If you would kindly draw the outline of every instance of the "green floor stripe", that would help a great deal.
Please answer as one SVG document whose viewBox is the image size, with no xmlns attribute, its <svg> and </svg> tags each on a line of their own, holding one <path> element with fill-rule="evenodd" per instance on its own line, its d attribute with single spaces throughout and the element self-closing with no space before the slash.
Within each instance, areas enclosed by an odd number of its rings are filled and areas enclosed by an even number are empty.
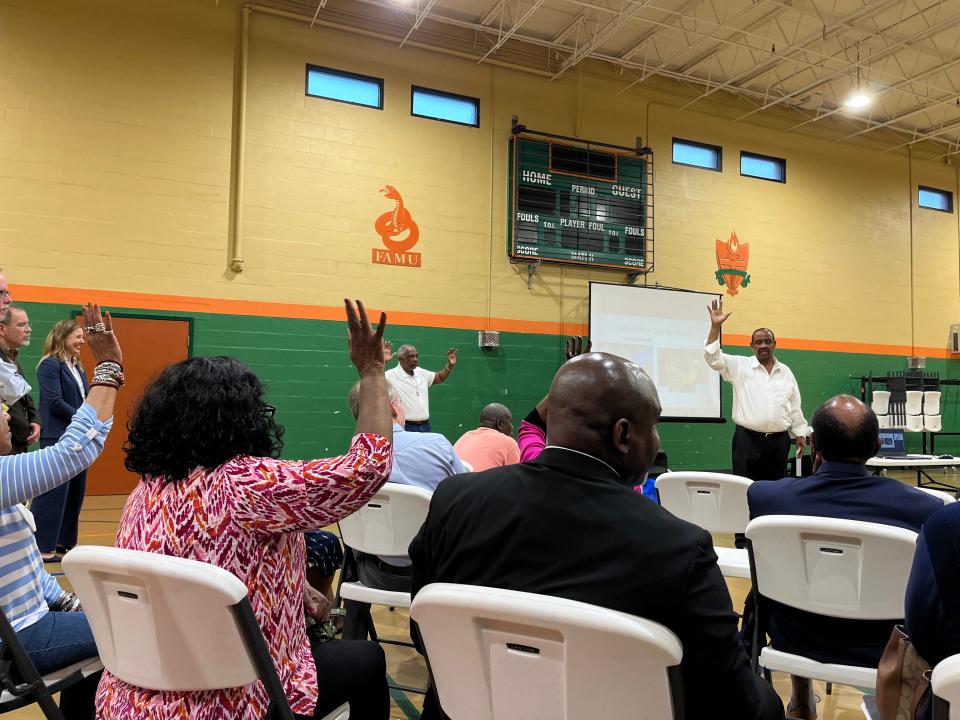
<svg viewBox="0 0 960 720">
<path fill-rule="evenodd" d="M 394 702 L 404 714 L 408 720 L 419 720 L 421 714 L 403 691 L 391 688 L 390 694 Z M 389 683 L 393 684 L 396 681 L 387 673 L 387 678 Z"/>
</svg>

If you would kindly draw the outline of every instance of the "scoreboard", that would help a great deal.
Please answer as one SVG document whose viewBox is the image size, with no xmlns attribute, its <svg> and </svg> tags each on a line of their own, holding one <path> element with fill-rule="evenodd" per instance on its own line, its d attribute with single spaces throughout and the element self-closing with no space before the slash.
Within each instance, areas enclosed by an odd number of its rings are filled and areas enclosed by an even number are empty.
<svg viewBox="0 0 960 720">
<path fill-rule="evenodd" d="M 541 136 L 518 134 L 510 140 L 508 254 L 514 260 L 561 262 L 647 273 L 653 269 L 653 152 L 612 152 L 587 143 L 559 143 Z"/>
</svg>

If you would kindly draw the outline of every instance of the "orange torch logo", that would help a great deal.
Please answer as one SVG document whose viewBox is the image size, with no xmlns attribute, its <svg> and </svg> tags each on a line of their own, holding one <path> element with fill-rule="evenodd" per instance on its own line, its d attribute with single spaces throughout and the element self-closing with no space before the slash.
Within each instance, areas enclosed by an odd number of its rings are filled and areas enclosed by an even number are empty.
<svg viewBox="0 0 960 720">
<path fill-rule="evenodd" d="M 735 232 L 732 231 L 730 237 L 726 243 L 716 239 L 716 252 L 718 268 L 715 275 L 719 285 L 726 286 L 728 295 L 734 296 L 738 294 L 738 288 L 746 288 L 750 281 L 750 275 L 746 272 L 749 258 L 749 245 L 740 243 Z"/>
</svg>

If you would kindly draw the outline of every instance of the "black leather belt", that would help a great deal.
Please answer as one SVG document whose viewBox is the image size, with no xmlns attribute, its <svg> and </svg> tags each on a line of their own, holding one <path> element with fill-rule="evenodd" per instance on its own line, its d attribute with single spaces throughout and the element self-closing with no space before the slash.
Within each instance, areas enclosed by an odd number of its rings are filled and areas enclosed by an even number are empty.
<svg viewBox="0 0 960 720">
<path fill-rule="evenodd" d="M 788 431 L 768 432 L 761 432 L 737 425 L 738 429 L 743 431 L 754 437 L 769 438 L 777 438 L 788 435 Z"/>
</svg>

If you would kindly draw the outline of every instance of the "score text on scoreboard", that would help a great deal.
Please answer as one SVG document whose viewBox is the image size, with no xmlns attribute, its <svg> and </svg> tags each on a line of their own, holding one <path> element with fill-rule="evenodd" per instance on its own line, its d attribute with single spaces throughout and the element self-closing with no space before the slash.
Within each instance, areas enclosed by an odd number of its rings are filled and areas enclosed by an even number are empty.
<svg viewBox="0 0 960 720">
<path fill-rule="evenodd" d="M 653 268 L 653 154 L 601 151 L 588 143 L 568 144 L 520 134 L 510 140 L 510 191 L 508 234 L 508 256 L 520 260 L 559 262 L 622 269 L 632 272 L 650 272 Z"/>
</svg>

